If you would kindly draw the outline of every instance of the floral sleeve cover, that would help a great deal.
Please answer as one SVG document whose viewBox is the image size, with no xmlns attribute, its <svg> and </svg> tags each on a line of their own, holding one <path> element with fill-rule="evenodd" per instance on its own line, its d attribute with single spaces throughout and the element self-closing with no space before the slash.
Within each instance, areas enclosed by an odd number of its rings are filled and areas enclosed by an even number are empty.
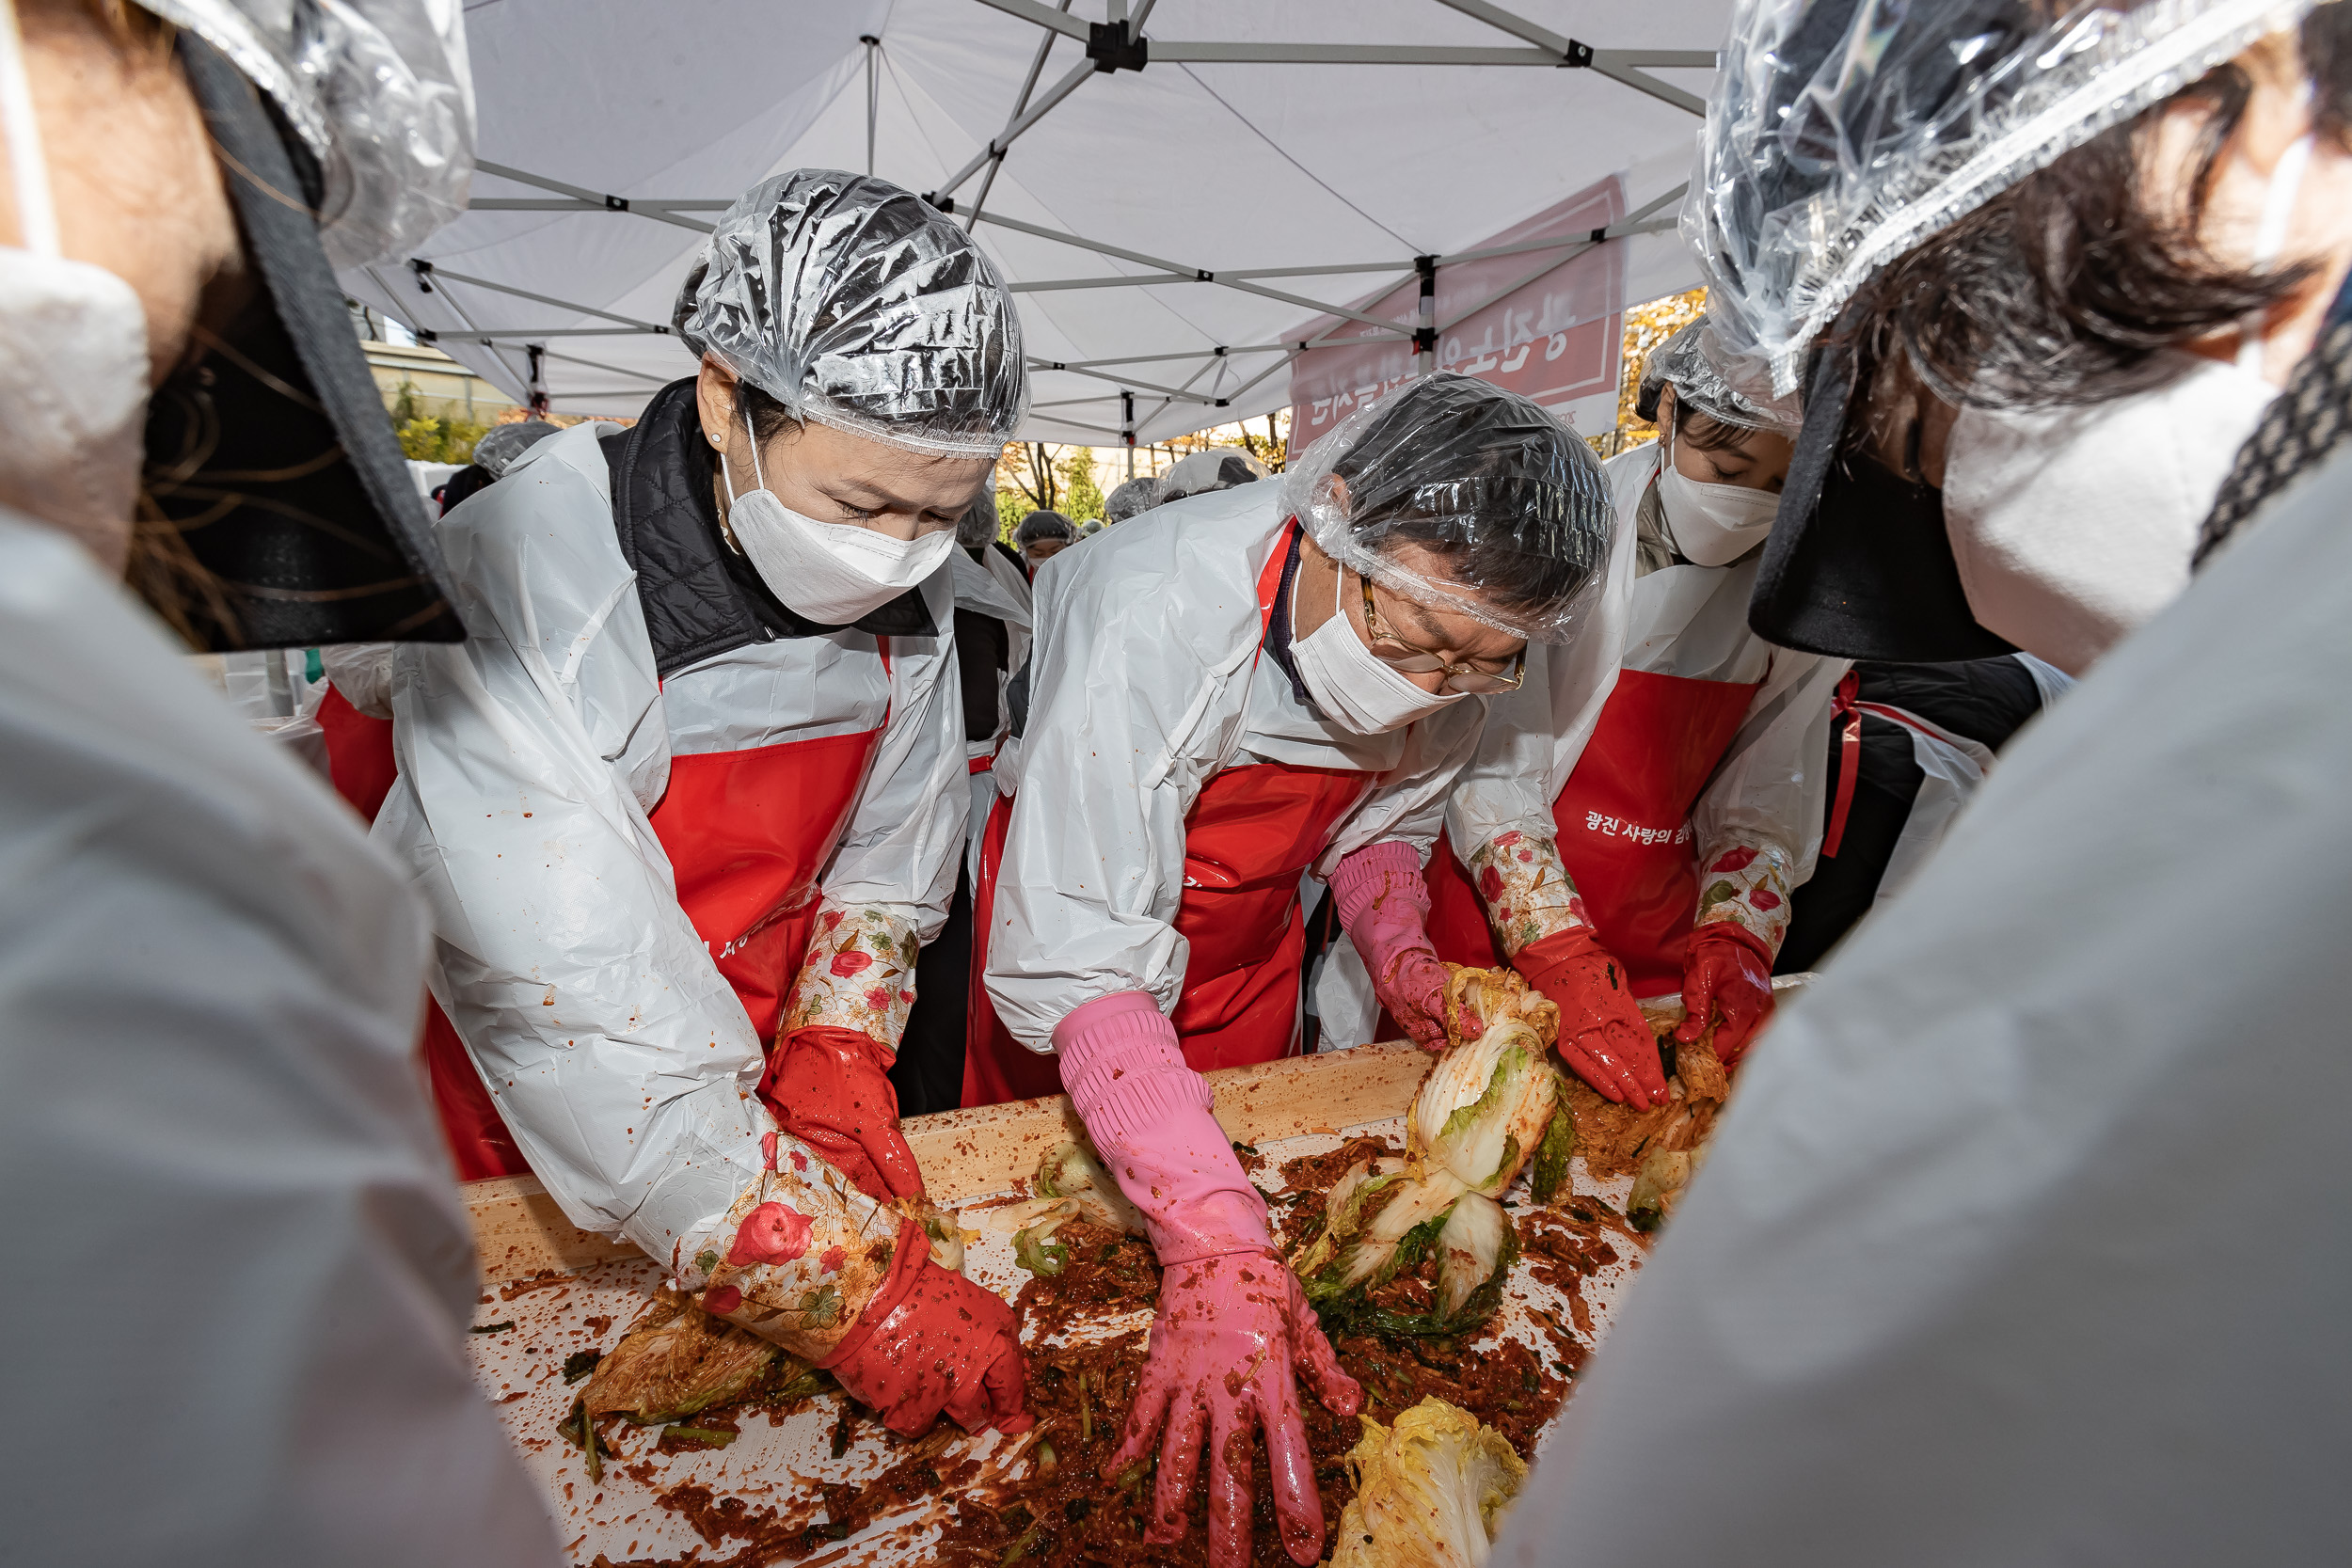
<svg viewBox="0 0 2352 1568">
<path fill-rule="evenodd" d="M 1512 958 L 1534 942 L 1560 932 L 1592 925 L 1584 903 L 1561 861 L 1554 839 L 1511 831 L 1502 833 L 1470 855 L 1468 865 L 1492 929 L 1505 956 Z"/>
<path fill-rule="evenodd" d="M 784 1037 L 810 1026 L 841 1027 L 865 1034 L 895 1053 L 915 995 L 914 979 L 919 945 L 912 924 L 886 911 L 870 906 L 840 905 L 829 898 L 820 905 L 799 975 L 787 997 L 781 1032 Z"/>
<path fill-rule="evenodd" d="M 1727 921 L 1739 925 L 1766 942 L 1771 951 L 1776 955 L 1787 933 L 1792 913 L 1789 898 L 1793 858 L 1788 850 L 1765 841 L 1749 842 L 1730 841 L 1710 847 L 1700 866 L 1700 891 L 1695 924 L 1702 928 L 1710 922 Z"/>
<path fill-rule="evenodd" d="M 707 1276 L 701 1301 L 705 1309 L 756 1333 L 811 1362 L 827 1355 L 850 1331 L 888 1274 L 902 1221 L 894 1210 L 878 1205 L 789 1133 L 771 1132 L 761 1141 L 769 1168 L 738 1196 L 716 1241 L 693 1260 L 693 1273 Z"/>
</svg>

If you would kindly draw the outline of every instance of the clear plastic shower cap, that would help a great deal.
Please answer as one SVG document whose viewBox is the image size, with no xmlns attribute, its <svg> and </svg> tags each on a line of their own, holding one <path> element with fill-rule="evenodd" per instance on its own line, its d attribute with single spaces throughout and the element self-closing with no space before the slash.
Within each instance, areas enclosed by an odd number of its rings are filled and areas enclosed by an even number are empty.
<svg viewBox="0 0 2352 1568">
<path fill-rule="evenodd" d="M 1104 516 L 1113 523 L 1125 521 L 1162 503 L 1166 486 L 1160 478 L 1142 476 L 1116 486 L 1104 500 Z"/>
<path fill-rule="evenodd" d="M 1807 347 L 1877 271 L 2030 174 L 2199 79 L 2265 36 L 2296 25 L 2314 0 L 2150 0 L 2143 4 L 2064 4 L 2042 0 L 1739 0 L 1701 137 L 1698 169 L 1680 223 L 1709 285 L 1709 312 L 1732 365 L 1752 358 L 1776 395 L 1798 390 Z"/>
<path fill-rule="evenodd" d="M 1674 386 L 1679 405 L 1692 408 L 1723 424 L 1754 430 L 1767 430 L 1793 437 L 1802 427 L 1802 415 L 1794 396 L 1761 403 L 1734 387 L 1716 359 L 1721 351 L 1709 324 L 1703 318 L 1677 330 L 1647 356 L 1637 393 L 1636 413 L 1644 420 L 1656 421 L 1663 388 Z"/>
<path fill-rule="evenodd" d="M 1191 453 L 1172 464 L 1162 477 L 1165 500 L 1171 501 L 1201 494 L 1214 493 L 1253 483 L 1271 475 L 1268 467 L 1252 453 L 1236 447 L 1216 447 Z"/>
<path fill-rule="evenodd" d="M 206 40 L 269 98 L 319 165 L 326 182 L 319 237 L 331 264 L 355 267 L 405 253 L 466 211 L 474 166 L 476 118 L 460 0 L 136 0 L 143 9 Z"/>
<path fill-rule="evenodd" d="M 1347 566 L 1418 602 L 1462 614 L 1531 641 L 1565 642 L 1580 629 L 1597 597 L 1614 531 L 1614 508 L 1598 461 L 1584 441 L 1534 402 L 1468 376 L 1441 372 L 1408 385 L 1350 417 L 1297 457 L 1281 476 L 1281 501 L 1324 551 Z M 1428 559 L 1406 559 L 1422 550 L 1441 558 L 1443 575 L 1432 575 Z"/>
<path fill-rule="evenodd" d="M 691 352 L 715 356 L 741 378 L 775 398 L 794 416 L 932 455 L 994 457 L 1013 436 L 1025 410 L 1026 386 L 1021 330 L 1012 298 L 993 264 L 961 229 L 915 195 L 884 181 L 839 171 L 802 169 L 772 178 L 747 191 L 722 216 L 679 293 L 673 323 Z"/>
<path fill-rule="evenodd" d="M 558 433 L 559 427 L 548 420 L 528 420 L 513 423 L 495 426 L 478 440 L 472 453 L 472 462 L 488 473 L 493 480 L 502 477 L 511 466 L 539 441 Z"/>
</svg>

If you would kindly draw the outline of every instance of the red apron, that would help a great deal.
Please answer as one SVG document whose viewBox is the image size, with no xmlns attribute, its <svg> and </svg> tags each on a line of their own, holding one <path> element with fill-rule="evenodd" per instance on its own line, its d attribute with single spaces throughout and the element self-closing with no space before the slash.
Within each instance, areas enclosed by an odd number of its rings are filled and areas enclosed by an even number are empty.
<svg viewBox="0 0 2352 1568">
<path fill-rule="evenodd" d="M 1606 947 L 1627 966 L 1638 996 L 1661 995 L 1680 990 L 1684 953 L 1698 904 L 1696 851 L 1689 828 L 1691 811 L 1734 737 L 1760 683 L 1729 683 L 1622 671 L 1587 745 L 1552 809 L 1560 855 Z M 1482 902 L 1449 844 L 1441 838 L 1429 873 L 1433 909 L 1428 930 L 1439 956 L 1454 963 L 1489 967 L 1506 962 L 1491 937 Z"/>
<path fill-rule="evenodd" d="M 1332 828 L 1361 800 L 1371 777 L 1363 772 L 1263 763 L 1225 769 L 1207 783 L 1186 820 L 1184 889 L 1173 925 L 1190 944 L 1183 991 L 1173 1020 L 1187 1064 L 1198 1070 L 1279 1059 L 1295 1045 L 1305 925 L 1296 909 L 1299 879 L 1328 843 Z M 1029 1051 L 1015 1041 L 996 1018 L 983 985 L 995 881 L 1012 801 L 1000 797 L 990 814 L 974 895 L 975 953 L 971 972 L 963 1105 L 970 1107 L 1060 1093 L 1057 1058 Z M 1270 617 L 1287 554 L 1287 537 L 1272 557 L 1258 584 L 1263 626 Z"/>
<path fill-rule="evenodd" d="M 818 879 L 846 823 L 882 729 L 732 752 L 673 756 L 668 788 L 649 818 L 672 863 L 679 903 L 744 1006 L 763 1044 L 770 1043 L 780 1022 L 785 993 L 797 974 L 820 894 Z M 463 1043 L 437 1006 L 429 999 L 421 1046 L 442 1123 L 463 1180 L 525 1173 L 528 1169 Z M 326 728 L 331 769 L 339 791 L 358 807 L 344 781 L 383 776 L 373 804 L 379 805 L 391 778 L 390 725 L 352 712 L 358 725 Z M 338 763 L 339 732 L 349 755 Z"/>
</svg>

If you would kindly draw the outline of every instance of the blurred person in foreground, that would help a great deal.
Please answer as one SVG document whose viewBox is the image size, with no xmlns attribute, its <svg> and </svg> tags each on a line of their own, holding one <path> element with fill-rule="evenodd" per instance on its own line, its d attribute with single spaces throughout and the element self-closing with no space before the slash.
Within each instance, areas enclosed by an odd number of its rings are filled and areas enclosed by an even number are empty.
<svg viewBox="0 0 2352 1568">
<path fill-rule="evenodd" d="M 460 1350 L 477 1291 L 471 1239 L 412 1061 L 426 931 L 415 898 L 320 783 L 242 724 L 188 668 L 184 651 L 462 636 L 441 563 L 329 269 L 403 253 L 465 207 L 474 106 L 455 8 L 0 0 L 0 1161 L 8 1176 L 8 1435 L 0 1440 L 0 1506 L 12 1560 L 135 1563 L 556 1563 L 553 1528 Z M 84 1438 L 62 1439 L 58 1419 L 87 1412 Z"/>
<path fill-rule="evenodd" d="M 1869 547 L 1969 488 L 1961 426 L 1987 395 L 2053 400 L 2037 431 L 2050 482 L 2019 528 L 2077 587 L 2009 622 L 2018 641 L 2085 635 L 2075 604 L 2201 539 L 2200 572 L 2016 743 L 1927 869 L 1851 940 L 1762 1043 L 1713 1146 L 1497 1549 L 1500 1563 L 1858 1565 L 2340 1563 L 2352 1524 L 2339 1460 L 2352 1449 L 2352 1366 L 2340 1342 L 2352 1308 L 2352 1057 L 2342 1046 L 2340 889 L 2352 875 L 2352 721 L 2340 673 L 2351 665 L 2352 317 L 2342 284 L 2352 251 L 2352 20 L 2344 5 L 2175 4 L 2107 11 L 1979 2 L 1904 11 L 1756 0 L 1739 8 L 1692 191 L 1715 316 L 1737 315 L 1781 386 L 1805 379 L 1805 420 L 1756 610 L 1760 626 L 1789 610 L 1770 590 L 1783 527 L 1812 582 L 1867 580 Z M 2101 485 L 2163 499 L 2164 540 L 2143 551 L 2078 501 Z M 2286 388 L 2233 432 L 2194 416 L 2217 370 Z M 1849 652 L 1905 606 L 1855 599 L 1842 635 L 1825 589 L 1805 600 L 1825 652 Z M 1628 1508 L 1665 1474 L 1700 1479 L 1673 1510 Z M 2217 499 L 2185 488 L 2193 466 L 2226 471 Z M 1797 230 L 1840 237 L 1803 253 Z"/>
</svg>

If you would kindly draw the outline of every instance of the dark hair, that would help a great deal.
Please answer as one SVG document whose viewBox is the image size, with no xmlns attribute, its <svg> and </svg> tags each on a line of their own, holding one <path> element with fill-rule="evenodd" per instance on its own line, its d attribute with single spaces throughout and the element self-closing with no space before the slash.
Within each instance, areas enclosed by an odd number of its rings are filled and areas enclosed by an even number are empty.
<svg viewBox="0 0 2352 1568">
<path fill-rule="evenodd" d="M 1908 417 L 1907 383 L 1915 382 L 1954 406 L 2027 407 L 2096 403 L 2157 384 L 2170 373 L 2162 351 L 2233 324 L 2291 295 L 2316 269 L 2310 261 L 2262 271 L 2227 266 L 2205 249 L 2197 235 L 2221 153 L 2244 115 L 2251 87 L 2242 69 L 2225 64 L 2168 99 L 2065 154 L 1908 252 L 1867 285 L 1841 319 L 1839 334 L 1851 340 L 1859 364 L 1858 400 L 1870 406 L 1874 420 L 1853 421 L 1849 436 L 1867 441 L 1870 422 Z M 2318 7 L 2301 25 L 2304 65 L 2319 89 L 2314 108 L 2320 134 L 2342 137 L 2352 120 L 2352 6 Z M 2186 102 L 2205 107 L 2198 163 L 2185 213 L 2156 210 L 2141 168 L 2141 136 L 2169 109 Z"/>
<path fill-rule="evenodd" d="M 749 415 L 755 441 L 763 448 L 787 430 L 799 431 L 803 424 L 780 401 L 747 380 L 738 379 L 737 393 L 740 407 Z"/>
<path fill-rule="evenodd" d="M 1605 561 L 1613 517 L 1597 459 L 1583 441 L 1533 401 L 1462 375 L 1441 374 L 1412 383 L 1387 399 L 1331 471 L 1347 485 L 1350 531 L 1366 545 L 1402 539 L 1440 555 L 1457 582 L 1511 613 L 1538 614 L 1559 606 L 1585 587 Z"/>
<path fill-rule="evenodd" d="M 1674 431 L 1678 442 L 1701 451 L 1723 451 L 1740 448 L 1750 438 L 1764 432 L 1719 419 L 1702 411 L 1682 397 L 1677 389 L 1675 404 Z"/>
</svg>

